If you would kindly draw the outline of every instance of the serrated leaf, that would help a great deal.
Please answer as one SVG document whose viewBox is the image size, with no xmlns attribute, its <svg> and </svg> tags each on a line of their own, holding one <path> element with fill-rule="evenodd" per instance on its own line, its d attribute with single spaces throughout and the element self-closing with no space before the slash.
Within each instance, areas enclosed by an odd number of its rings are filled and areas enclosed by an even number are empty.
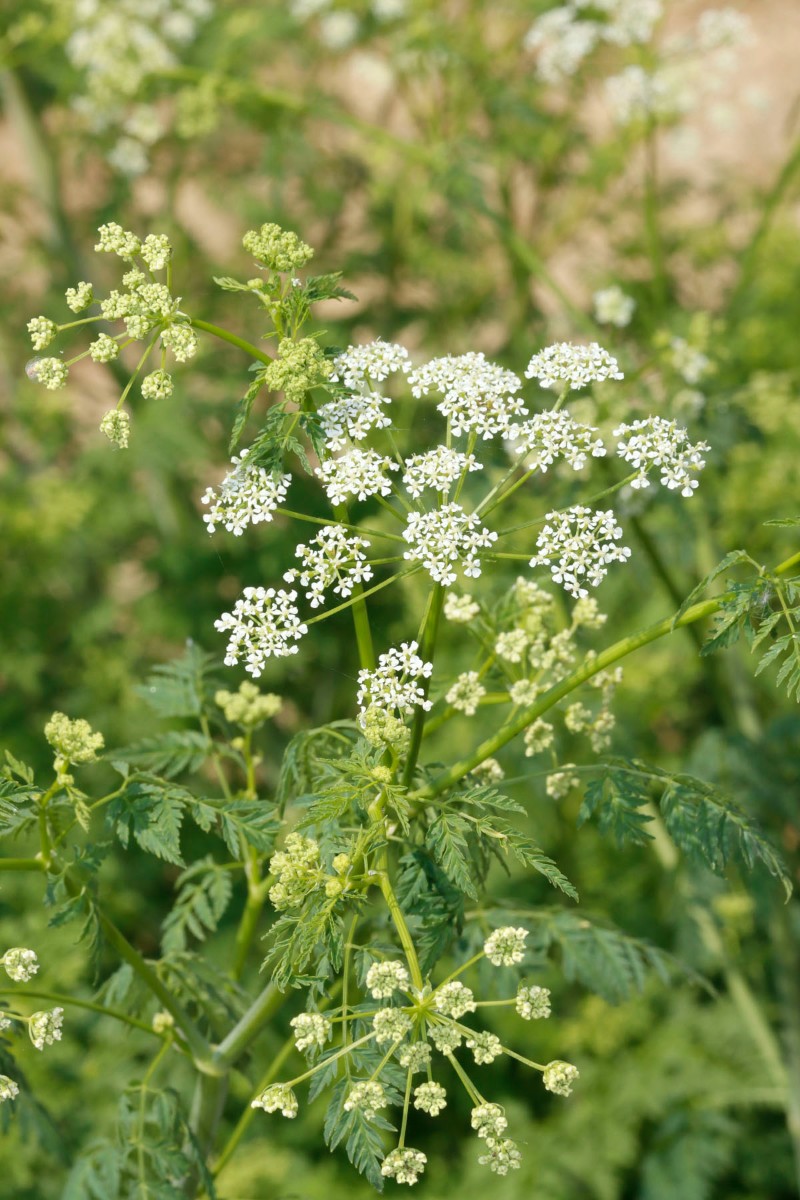
<svg viewBox="0 0 800 1200">
<path fill-rule="evenodd" d="M 233 888 L 230 872 L 222 868 L 208 856 L 195 863 L 180 875 L 176 883 L 178 894 L 175 904 L 163 924 L 163 936 L 162 943 L 166 953 L 185 949 L 190 935 L 199 941 L 204 941 L 209 933 L 215 932 L 232 896 Z"/>
<path fill-rule="evenodd" d="M 171 778 L 185 772 L 191 772 L 199 769 L 213 751 L 213 742 L 198 730 L 173 730 L 112 751 L 115 769 L 123 763 Z"/>
<path fill-rule="evenodd" d="M 254 401 L 262 387 L 262 379 L 255 379 L 248 388 L 245 394 L 239 401 L 236 408 L 228 448 L 230 454 L 237 446 L 251 413 Z"/>
<path fill-rule="evenodd" d="M 156 666 L 144 684 L 135 689 L 158 715 L 165 718 L 199 716 L 208 697 L 212 677 L 217 668 L 217 661 L 215 657 L 204 652 L 190 640 L 183 655 L 173 662 Z"/>
<path fill-rule="evenodd" d="M 683 602 L 674 616 L 672 623 L 672 629 L 674 630 L 679 620 L 685 613 L 704 593 L 710 584 L 722 574 L 738 563 L 745 562 L 755 565 L 745 550 L 734 550 L 727 554 L 696 586 Z"/>
<path fill-rule="evenodd" d="M 439 812 L 429 826 L 426 836 L 426 844 L 433 856 L 456 887 L 471 898 L 476 899 L 478 894 L 473 881 L 473 867 L 471 863 L 467 836 L 470 831 L 470 826 L 463 816 L 445 809 Z"/>
<path fill-rule="evenodd" d="M 252 290 L 247 284 L 230 277 L 219 277 L 213 276 L 213 281 L 223 290 L 231 292 L 251 292 Z"/>
</svg>

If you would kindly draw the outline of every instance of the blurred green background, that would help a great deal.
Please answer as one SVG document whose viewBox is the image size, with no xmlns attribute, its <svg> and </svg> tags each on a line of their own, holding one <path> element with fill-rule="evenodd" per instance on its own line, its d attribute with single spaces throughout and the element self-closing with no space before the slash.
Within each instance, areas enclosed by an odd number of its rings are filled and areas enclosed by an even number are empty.
<svg viewBox="0 0 800 1200">
<path fill-rule="evenodd" d="M 140 233 L 167 231 L 175 244 L 176 288 L 204 318 L 259 341 L 259 315 L 213 285 L 213 274 L 248 274 L 240 234 L 266 220 L 281 223 L 315 246 L 318 270 L 340 270 L 359 299 L 324 309 L 325 341 L 401 340 L 416 356 L 481 350 L 518 371 L 547 342 L 594 337 L 620 358 L 627 382 L 585 411 L 604 423 L 652 412 L 679 417 L 713 448 L 694 500 L 628 497 L 621 508 L 635 554 L 632 566 L 609 577 L 599 594 L 611 639 L 669 614 L 726 551 L 740 546 L 770 564 L 796 551 L 796 529 L 764 527 L 765 520 L 796 515 L 800 462 L 800 182 L 795 59 L 800 13 L 789 3 L 742 4 L 754 29 L 734 68 L 696 55 L 685 112 L 617 128 L 604 107 L 603 81 L 627 64 L 655 61 L 657 48 L 604 46 L 558 87 L 542 80 L 523 38 L 547 3 L 409 0 L 404 3 L 121 3 L 2 0 L 3 55 L 0 442 L 0 715 L 4 745 L 39 767 L 49 762 L 40 730 L 54 708 L 89 719 L 111 745 L 143 736 L 155 727 L 135 690 L 152 665 L 178 655 L 187 638 L 222 657 L 212 621 L 246 583 L 274 577 L 298 540 L 286 523 L 211 543 L 200 518 L 199 495 L 223 474 L 233 407 L 246 387 L 246 361 L 206 339 L 167 403 L 134 402 L 132 448 L 114 453 L 96 427 L 120 386 L 107 367 L 81 363 L 64 391 L 46 393 L 26 379 L 29 315 L 65 320 L 64 287 L 109 270 L 92 252 L 97 225 L 112 219 Z M 528 807 L 536 838 L 578 884 L 586 913 L 669 950 L 713 981 L 714 993 L 676 978 L 590 995 L 574 962 L 543 968 L 558 1017 L 536 1033 L 535 1054 L 579 1061 L 582 1085 L 567 1105 L 530 1091 L 526 1076 L 507 1066 L 497 1089 L 521 1135 L 523 1170 L 489 1181 L 463 1135 L 468 1110 L 453 1103 L 426 1138 L 426 1196 L 476 1198 L 489 1183 L 499 1200 L 780 1200 L 797 1196 L 800 1177 L 799 908 L 768 878 L 717 880 L 653 850 L 620 850 L 575 822 L 580 796 L 555 804 L 535 776 L 511 786 Z M 701 661 L 694 638 L 681 631 L 626 663 L 613 750 L 719 782 L 764 823 L 797 871 L 800 720 L 767 673 L 754 682 L 746 649 Z M 4 1195 L 33 1200 L 62 1196 L 74 1153 L 109 1128 L 110 1114 L 142 1046 L 84 1013 L 70 1020 L 70 1036 L 29 1071 L 43 1108 L 22 1099 L 6 1134 Z M 256 1123 L 219 1183 L 226 1200 L 367 1195 L 369 1188 L 320 1139 L 321 1112 L 311 1106 L 295 1123 Z M 292 701 L 266 750 L 266 780 L 291 732 L 350 712 L 356 665 L 346 623 L 325 625 L 312 650 L 265 680 Z M 71 930 L 47 930 L 36 884 L 21 877 L 0 889 L 0 944 L 35 944 L 54 988 L 88 990 L 92 982 Z M 144 953 L 154 952 L 177 872 L 131 851 L 107 862 L 102 873 L 115 918 Z M 597 325 L 591 294 L 617 283 L 638 302 L 627 329 Z M 704 4 L 669 2 L 659 45 L 690 35 Z M 508 905 L 550 901 L 534 879 L 497 879 L 496 895 Z M 680 337 L 708 361 L 695 382 L 680 369 L 672 341 Z M 473 727 L 454 723 L 436 751 L 443 760 L 458 753 Z M 387 637 L 408 633 L 393 599 L 378 608 Z M 232 1122 L 249 1095 L 244 1081 L 229 1103 Z M 257 1052 L 264 1061 L 285 1036 L 285 1024 Z M 156 32 L 142 51 L 130 31 L 140 25 Z M 509 756 L 506 773 L 524 778 L 529 763 Z M 222 955 L 229 924 L 207 950 Z"/>
</svg>

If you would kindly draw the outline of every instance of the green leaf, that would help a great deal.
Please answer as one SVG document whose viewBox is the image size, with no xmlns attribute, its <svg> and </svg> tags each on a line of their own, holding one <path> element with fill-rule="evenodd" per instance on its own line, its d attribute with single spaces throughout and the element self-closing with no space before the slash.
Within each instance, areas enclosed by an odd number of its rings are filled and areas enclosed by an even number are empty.
<svg viewBox="0 0 800 1200">
<path fill-rule="evenodd" d="M 107 818 L 123 845 L 127 847 L 131 834 L 143 850 L 176 865 L 184 866 L 180 848 L 180 834 L 184 811 L 185 792 L 168 782 L 154 779 L 134 782 L 108 806 Z"/>
<path fill-rule="evenodd" d="M 213 799 L 198 797 L 186 792 L 183 797 L 194 822 L 206 832 L 215 831 L 223 840 L 234 860 L 241 858 L 242 842 L 262 852 L 271 851 L 280 825 L 273 805 L 263 800 L 227 799 Z"/>
<path fill-rule="evenodd" d="M 202 714 L 204 705 L 209 701 L 213 675 L 217 669 L 217 659 L 189 641 L 182 657 L 170 663 L 156 666 L 144 684 L 135 689 L 159 716 L 166 718 L 179 717 L 196 717 Z"/>
<path fill-rule="evenodd" d="M 474 900 L 478 894 L 473 881 L 474 867 L 471 862 L 467 834 L 471 832 L 469 823 L 465 818 L 457 813 L 443 809 L 436 816 L 429 826 L 426 836 L 426 845 L 447 876 L 459 890 Z"/>
<path fill-rule="evenodd" d="M 253 290 L 247 284 L 230 277 L 219 277 L 213 276 L 213 281 L 223 290 L 231 292 L 250 292 Z"/>
<path fill-rule="evenodd" d="M 785 518 L 779 518 L 768 520 L 762 523 L 766 526 L 775 527 L 794 527 L 800 525 L 800 517 L 787 517 Z"/>
<path fill-rule="evenodd" d="M 734 550 L 727 554 L 696 586 L 683 602 L 673 618 L 672 629 L 674 630 L 679 620 L 685 613 L 705 592 L 710 584 L 722 574 L 738 563 L 747 562 L 757 567 L 745 550 Z"/>
<path fill-rule="evenodd" d="M 173 730 L 112 751 L 116 769 L 120 769 L 117 764 L 126 763 L 130 766 L 162 774 L 168 778 L 187 772 L 194 772 L 200 768 L 213 751 L 214 743 L 201 732 L 193 730 Z"/>
<path fill-rule="evenodd" d="M 262 381 L 259 377 L 251 383 L 245 394 L 239 401 L 236 408 L 233 425 L 229 441 L 228 450 L 231 454 L 239 442 L 252 410 L 253 404 L 262 386 Z"/>
<path fill-rule="evenodd" d="M 178 894 L 174 907 L 163 923 L 163 935 L 162 942 L 165 952 L 185 949 L 190 935 L 199 941 L 204 941 L 209 933 L 215 932 L 232 896 L 233 886 L 230 872 L 221 867 L 211 857 L 207 856 L 195 863 L 180 875 L 176 883 Z"/>
<path fill-rule="evenodd" d="M 619 847 L 626 844 L 645 845 L 652 840 L 652 836 L 644 827 L 652 821 L 652 815 L 640 810 L 650 802 L 652 788 L 650 776 L 641 774 L 628 767 L 618 768 L 611 761 L 605 767 L 601 776 L 587 785 L 579 813 L 578 826 L 582 826 L 593 817 L 597 817 L 598 827 L 603 834 L 611 834 Z"/>
</svg>

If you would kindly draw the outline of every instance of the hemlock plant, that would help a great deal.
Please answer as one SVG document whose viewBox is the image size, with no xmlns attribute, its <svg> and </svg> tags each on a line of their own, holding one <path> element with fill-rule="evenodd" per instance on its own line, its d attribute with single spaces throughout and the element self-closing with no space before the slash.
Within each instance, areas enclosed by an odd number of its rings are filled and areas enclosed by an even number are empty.
<svg viewBox="0 0 800 1200">
<path fill-rule="evenodd" d="M 426 1149 L 408 1144 L 409 1113 L 438 1117 L 458 1087 L 468 1096 L 478 1162 L 502 1176 L 521 1164 L 503 1107 L 492 1098 L 492 1062 L 506 1054 L 540 1075 L 546 1091 L 567 1098 L 580 1077 L 578 1064 L 536 1061 L 520 1051 L 551 1012 L 550 990 L 539 982 L 542 910 L 505 914 L 486 886 L 492 864 L 509 862 L 542 875 L 572 905 L 577 888 L 517 823 L 526 809 L 504 789 L 503 753 L 515 739 L 541 766 L 546 794 L 556 802 L 589 776 L 581 815 L 623 841 L 643 842 L 653 821 L 682 849 L 722 873 L 731 861 L 763 864 L 786 885 L 784 865 L 755 824 L 712 786 L 632 760 L 601 758 L 581 769 L 558 755 L 565 734 L 584 737 L 596 757 L 610 747 L 622 659 L 673 629 L 716 614 L 709 651 L 745 635 L 796 696 L 799 690 L 797 554 L 771 571 L 740 550 L 729 555 L 674 616 L 597 648 L 606 618 L 592 592 L 632 556 L 613 497 L 658 486 L 692 502 L 710 447 L 658 414 L 595 429 L 569 412 L 574 392 L 615 387 L 624 376 L 614 355 L 597 344 L 558 343 L 533 353 L 522 377 L 475 351 L 417 363 L 406 348 L 381 341 L 330 351 L 307 328 L 315 301 L 347 296 L 336 275 L 303 276 L 313 251 L 295 235 L 269 223 L 243 237 L 257 275 L 216 282 L 258 304 L 269 325 L 272 354 L 201 318 L 175 291 L 171 245 L 164 234 L 137 235 L 108 223 L 96 249 L 121 259 L 121 288 L 100 299 L 86 280 L 66 292 L 74 322 L 35 317 L 28 326 L 36 353 L 27 371 L 46 388 L 62 387 L 80 357 L 106 362 L 136 342 L 139 363 L 100 429 L 122 450 L 136 433 L 126 403 L 138 388 L 146 403 L 166 403 L 174 392 L 173 367 L 194 357 L 200 337 L 222 339 L 253 359 L 251 382 L 234 418 L 231 453 L 252 426 L 256 432 L 202 499 L 208 534 L 220 539 L 277 519 L 298 523 L 296 558 L 268 579 L 252 578 L 215 624 L 227 644 L 208 655 L 191 646 L 182 660 L 155 672 L 145 692 L 158 714 L 190 725 L 103 755 L 120 777 L 115 789 L 96 799 L 81 790 L 71 772 L 96 762 L 104 741 L 82 721 L 55 712 L 44 733 L 54 752 L 54 779 L 43 787 L 10 755 L 0 786 L 5 833 L 38 838 L 35 856 L 0 860 L 0 868 L 41 872 L 58 922 L 77 917 L 91 941 L 116 953 L 122 969 L 88 1006 L 149 1033 L 160 1045 L 143 1079 L 121 1099 L 117 1140 L 95 1144 L 73 1171 L 89 1188 L 112 1172 L 123 1194 L 212 1196 L 220 1174 L 258 1111 L 294 1119 L 303 1098 L 329 1094 L 323 1135 L 375 1184 L 416 1184 L 427 1166 Z M 325 726 L 300 733 L 289 743 L 275 791 L 267 795 L 260 777 L 259 734 L 284 703 L 255 684 L 272 659 L 303 655 L 317 623 L 344 610 L 352 616 L 358 660 L 350 707 Z M 98 875 L 108 835 L 182 868 L 158 959 L 144 958 L 104 912 Z M 225 969 L 204 962 L 196 946 L 216 930 L 232 902 L 234 873 L 247 883 L 231 961 Z M 395 646 L 378 643 L 371 619 L 371 597 L 414 576 L 421 589 L 397 591 L 406 637 Z M 65 998 L 50 1012 L 0 1009 L 3 1025 L 26 1024 L 36 1049 L 59 1039 Z M 449 721 L 468 717 L 473 731 L 459 760 L 444 765 L 429 761 L 425 741 Z M 226 1142 L 219 1142 L 227 1088 L 234 1069 L 247 1073 L 252 1097 Z M 261 1079 L 252 1075 L 249 1053 L 272 1023 L 292 1031 Z M 330 511 L 323 517 L 293 508 L 292 485 L 300 472 L 314 480 Z M 392 416 L 408 396 L 427 416 L 430 445 L 409 438 Z M 34 951 L 14 947 L 0 960 L 12 981 L 27 983 L 38 968 Z M 96 326 L 89 348 L 63 360 L 52 352 L 57 337 Z M 538 498 L 554 477 L 574 479 L 575 501 L 558 509 Z M 181 829 L 192 821 L 215 848 L 186 864 Z M 268 981 L 253 995 L 241 982 L 263 937 Z M 738 566 L 750 574 L 714 600 L 699 600 L 707 583 Z M 192 1100 L 165 1084 L 176 1055 L 195 1077 Z M 612 326 L 625 324 L 625 297 L 606 294 L 594 300 Z M 668 964 L 653 947 L 627 939 L 637 969 Z M 492 1028 L 495 1009 L 507 1009 L 519 1022 L 514 1038 Z M 509 525 L 510 501 L 515 513 L 528 485 L 530 517 Z M 253 677 L 220 687 L 219 663 Z M 0 1101 L 16 1099 L 12 1067 L 0 1080 Z M 305 1008 L 287 1021 L 281 1011 L 299 992 Z M 595 486 L 589 476 L 600 458 L 612 465 Z"/>
</svg>

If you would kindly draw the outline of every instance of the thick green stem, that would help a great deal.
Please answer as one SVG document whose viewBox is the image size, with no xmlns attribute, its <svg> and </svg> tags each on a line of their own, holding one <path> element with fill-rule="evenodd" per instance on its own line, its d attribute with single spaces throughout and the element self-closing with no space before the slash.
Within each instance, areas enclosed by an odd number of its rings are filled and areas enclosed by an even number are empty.
<svg viewBox="0 0 800 1200">
<path fill-rule="evenodd" d="M 198 318 L 191 318 L 190 323 L 195 329 L 206 332 L 243 351 L 257 360 L 265 364 L 271 364 L 273 360 L 268 354 L 246 340 L 216 325 Z"/>
</svg>

